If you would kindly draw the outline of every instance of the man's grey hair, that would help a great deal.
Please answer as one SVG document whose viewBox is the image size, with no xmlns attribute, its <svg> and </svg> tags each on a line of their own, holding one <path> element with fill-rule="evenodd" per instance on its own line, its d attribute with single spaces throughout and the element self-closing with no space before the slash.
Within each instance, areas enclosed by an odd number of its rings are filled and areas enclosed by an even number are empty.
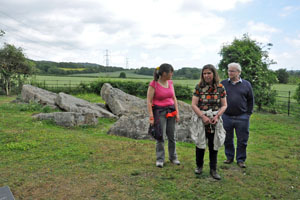
<svg viewBox="0 0 300 200">
<path fill-rule="evenodd" d="M 235 62 L 228 64 L 228 69 L 229 67 L 233 67 L 236 68 L 239 72 L 243 71 L 241 69 L 241 67 L 239 63 L 233 63 Z"/>
</svg>

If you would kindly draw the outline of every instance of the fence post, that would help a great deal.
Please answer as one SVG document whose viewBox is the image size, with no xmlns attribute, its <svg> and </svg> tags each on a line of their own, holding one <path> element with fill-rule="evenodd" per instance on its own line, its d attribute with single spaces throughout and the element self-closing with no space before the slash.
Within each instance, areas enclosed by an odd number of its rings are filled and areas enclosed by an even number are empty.
<svg viewBox="0 0 300 200">
<path fill-rule="evenodd" d="M 288 96 L 288 117 L 290 114 L 290 95 L 291 91 L 289 91 Z"/>
</svg>

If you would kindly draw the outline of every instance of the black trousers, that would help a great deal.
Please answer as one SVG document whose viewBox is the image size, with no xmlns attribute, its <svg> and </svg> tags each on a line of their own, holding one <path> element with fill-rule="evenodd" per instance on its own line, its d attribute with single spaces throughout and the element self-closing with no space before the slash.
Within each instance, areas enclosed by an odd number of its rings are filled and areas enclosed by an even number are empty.
<svg viewBox="0 0 300 200">
<path fill-rule="evenodd" d="M 206 137 L 208 140 L 209 153 L 209 157 L 210 163 L 209 162 L 210 167 L 211 168 L 209 169 L 216 170 L 217 166 L 217 157 L 218 151 L 216 151 L 212 148 L 214 148 L 214 142 L 213 144 L 214 137 L 214 133 L 206 133 Z M 197 167 L 203 167 L 204 161 L 204 159 L 205 149 L 201 149 L 196 146 L 196 163 Z"/>
</svg>

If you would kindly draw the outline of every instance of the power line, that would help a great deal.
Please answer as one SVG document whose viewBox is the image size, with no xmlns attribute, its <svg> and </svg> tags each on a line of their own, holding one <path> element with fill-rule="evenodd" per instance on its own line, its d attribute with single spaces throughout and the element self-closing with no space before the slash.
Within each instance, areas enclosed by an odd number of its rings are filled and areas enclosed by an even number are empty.
<svg viewBox="0 0 300 200">
<path fill-rule="evenodd" d="M 109 58 L 108 49 L 106 49 L 105 52 L 106 52 L 105 56 L 105 60 L 106 66 L 109 66 Z"/>
</svg>

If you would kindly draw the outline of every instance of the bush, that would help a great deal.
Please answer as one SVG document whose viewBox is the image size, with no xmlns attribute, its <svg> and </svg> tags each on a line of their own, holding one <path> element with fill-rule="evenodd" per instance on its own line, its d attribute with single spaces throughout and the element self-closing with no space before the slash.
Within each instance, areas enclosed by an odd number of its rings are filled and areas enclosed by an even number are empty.
<svg viewBox="0 0 300 200">
<path fill-rule="evenodd" d="M 63 92 L 68 94 L 89 93 L 94 93 L 100 96 L 100 92 L 102 87 L 104 83 L 108 83 L 112 85 L 112 87 L 117 88 L 129 94 L 144 98 L 147 96 L 147 92 L 149 84 L 149 82 L 124 81 L 108 80 L 99 80 L 89 83 L 81 83 L 75 88 L 70 89 L 69 87 L 60 87 L 56 88 L 47 87 L 47 85 L 41 84 L 37 84 L 31 83 L 34 85 L 41 88 L 54 92 L 58 93 L 59 92 Z M 192 99 L 192 91 L 188 86 L 178 85 L 175 84 L 174 87 L 177 99 L 188 100 Z"/>
<path fill-rule="evenodd" d="M 126 73 L 125 72 L 121 72 L 119 76 L 119 78 L 126 78 Z"/>
<path fill-rule="evenodd" d="M 296 98 L 296 100 L 300 105 L 300 84 L 299 82 L 295 93 L 293 97 L 295 100 Z"/>
</svg>

